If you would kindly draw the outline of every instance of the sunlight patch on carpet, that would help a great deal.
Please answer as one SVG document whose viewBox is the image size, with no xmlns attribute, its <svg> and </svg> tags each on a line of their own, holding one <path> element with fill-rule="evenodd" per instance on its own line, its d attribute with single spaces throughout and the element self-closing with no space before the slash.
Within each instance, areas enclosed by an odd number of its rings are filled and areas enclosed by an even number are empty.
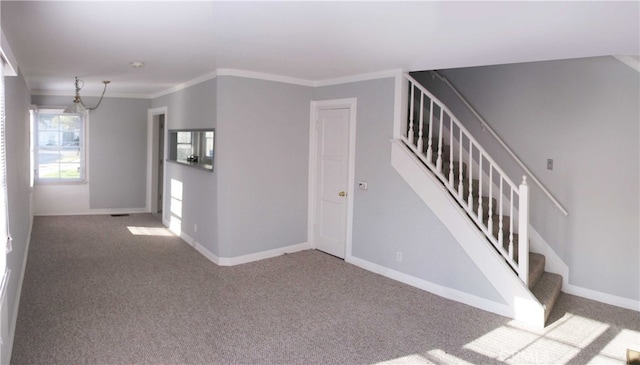
<svg viewBox="0 0 640 365">
<path fill-rule="evenodd" d="M 567 314 L 562 319 L 543 330 L 538 330 L 525 327 L 514 321 L 498 328 L 465 345 L 464 348 L 471 350 L 488 357 L 511 364 L 519 364 L 524 363 L 535 364 L 566 363 L 577 355 L 605 332 L 609 328 L 608 324 L 572 314 Z M 615 356 L 621 360 L 623 352 L 619 351 Z"/>
<path fill-rule="evenodd" d="M 593 358 L 590 364 L 618 363 L 618 364 L 626 362 L 626 348 L 640 348 L 640 332 L 627 329 L 622 329 L 600 352 L 597 356 Z"/>
<path fill-rule="evenodd" d="M 175 236 L 170 231 L 165 228 L 159 227 L 142 227 L 128 226 L 127 228 L 131 234 L 135 235 L 156 236 Z"/>
</svg>

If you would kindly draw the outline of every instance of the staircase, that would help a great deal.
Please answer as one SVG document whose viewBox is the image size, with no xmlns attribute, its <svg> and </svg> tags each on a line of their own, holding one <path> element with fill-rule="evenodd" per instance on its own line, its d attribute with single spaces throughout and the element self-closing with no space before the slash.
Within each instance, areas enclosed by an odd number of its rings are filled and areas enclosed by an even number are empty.
<svg viewBox="0 0 640 365">
<path fill-rule="evenodd" d="M 563 277 L 545 271 L 545 256 L 529 251 L 529 190 L 525 176 L 519 187 L 509 178 L 444 104 L 409 75 L 405 75 L 410 85 L 408 110 L 409 118 L 400 138 L 392 143 L 392 165 L 434 211 L 448 228 L 506 301 L 512 317 L 539 326 L 544 326 L 559 295 Z"/>
</svg>

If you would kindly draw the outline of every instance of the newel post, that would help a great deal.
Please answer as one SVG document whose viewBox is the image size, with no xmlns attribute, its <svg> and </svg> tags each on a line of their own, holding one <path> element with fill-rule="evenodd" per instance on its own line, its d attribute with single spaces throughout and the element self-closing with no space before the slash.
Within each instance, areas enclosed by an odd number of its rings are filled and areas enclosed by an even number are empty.
<svg viewBox="0 0 640 365">
<path fill-rule="evenodd" d="M 518 258 L 519 276 L 524 283 L 528 286 L 529 266 L 529 204 L 530 200 L 529 193 L 529 187 L 526 180 L 526 176 L 523 176 L 523 180 L 519 187 L 519 205 L 518 212 L 519 210 L 518 235 Z"/>
</svg>

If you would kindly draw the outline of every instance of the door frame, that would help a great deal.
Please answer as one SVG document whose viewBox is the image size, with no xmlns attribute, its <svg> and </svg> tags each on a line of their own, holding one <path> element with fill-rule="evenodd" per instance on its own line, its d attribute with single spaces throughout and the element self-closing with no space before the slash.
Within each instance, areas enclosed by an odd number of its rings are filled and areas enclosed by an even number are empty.
<svg viewBox="0 0 640 365">
<path fill-rule="evenodd" d="M 145 207 L 147 212 L 153 213 L 157 212 L 157 193 L 158 179 L 157 175 L 158 168 L 158 164 L 156 152 L 158 149 L 156 143 L 164 143 L 166 152 L 166 136 L 168 116 L 167 111 L 168 107 L 164 106 L 165 107 L 152 108 L 148 109 L 147 116 L 147 190 L 146 203 Z M 162 142 L 157 138 L 159 127 L 154 117 L 155 117 L 160 115 L 164 115 L 164 129 L 165 131 Z M 163 183 L 163 202 L 166 195 L 166 184 Z M 163 174 L 162 178 L 164 183 L 166 173 L 166 169 L 163 169 Z M 163 220 L 164 218 L 164 209 L 162 209 L 163 213 Z M 154 180 L 155 175 L 157 178 Z M 156 191 L 155 197 L 153 196 Z"/>
<path fill-rule="evenodd" d="M 348 162 L 347 185 L 347 203 L 345 247 L 345 261 L 351 260 L 353 215 L 355 174 L 356 123 L 357 98 L 346 98 L 329 100 L 311 101 L 310 110 L 309 165 L 309 182 L 308 221 L 308 242 L 312 248 L 316 249 L 315 234 L 316 210 L 318 198 L 316 190 L 317 186 L 316 182 L 318 177 L 317 164 L 318 111 L 325 109 L 349 109 L 349 117 Z"/>
</svg>

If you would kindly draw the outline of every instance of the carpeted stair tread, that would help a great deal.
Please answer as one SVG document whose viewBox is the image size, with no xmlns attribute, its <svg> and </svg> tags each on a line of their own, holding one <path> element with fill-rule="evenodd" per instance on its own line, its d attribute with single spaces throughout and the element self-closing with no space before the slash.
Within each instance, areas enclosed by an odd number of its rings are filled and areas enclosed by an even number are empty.
<svg viewBox="0 0 640 365">
<path fill-rule="evenodd" d="M 546 262 L 545 256 L 537 253 L 529 252 L 529 279 L 528 286 L 530 289 L 536 286 L 540 278 L 544 272 L 545 266 L 545 260 Z"/>
<path fill-rule="evenodd" d="M 441 155 L 441 168 L 440 172 L 446 180 L 442 183 L 455 191 L 450 194 L 464 201 L 466 210 L 471 188 L 472 201 L 471 208 L 466 213 L 475 220 L 480 218 L 485 228 L 478 226 L 482 231 L 488 228 L 489 215 L 492 219 L 492 226 L 488 234 L 492 234 L 495 239 L 499 241 L 500 232 L 502 228 L 502 244 L 504 251 L 509 252 L 509 244 L 512 237 L 512 252 L 514 261 L 518 264 L 519 258 L 518 244 L 519 234 L 515 232 L 518 228 L 516 223 L 511 221 L 510 212 L 504 212 L 501 218 L 496 198 L 483 197 L 481 205 L 479 201 L 487 182 L 483 181 L 484 189 L 480 189 L 480 179 L 473 178 L 469 184 L 469 173 L 466 162 L 461 163 L 456 160 L 457 151 L 455 145 L 453 149 L 435 134 L 431 136 L 431 163 L 436 167 L 438 158 L 438 145 L 442 143 L 440 151 Z M 545 308 L 545 323 L 548 318 L 562 287 L 562 276 L 544 271 L 546 259 L 543 255 L 529 252 L 529 277 L 527 286 Z M 423 142 L 422 151 L 426 158 L 429 148 L 429 141 L 428 126 L 425 124 L 423 132 Z M 414 145 L 418 147 L 418 118 L 417 113 L 415 117 Z M 449 171 L 453 168 L 452 187 L 449 178 Z M 478 211 L 480 204 L 483 208 L 479 217 Z M 514 226 L 514 232 L 511 232 L 512 222 Z M 427 122 L 427 114 L 425 114 L 425 123 Z M 459 185 L 462 177 L 462 186 Z M 453 152 L 453 162 L 452 159 L 451 152 Z M 500 225 L 502 218 L 502 227 Z"/>
<path fill-rule="evenodd" d="M 532 290 L 532 292 L 535 296 L 545 308 L 545 323 L 548 318 L 553 307 L 559 295 L 562 285 L 562 276 L 556 274 L 544 272 Z"/>
</svg>

